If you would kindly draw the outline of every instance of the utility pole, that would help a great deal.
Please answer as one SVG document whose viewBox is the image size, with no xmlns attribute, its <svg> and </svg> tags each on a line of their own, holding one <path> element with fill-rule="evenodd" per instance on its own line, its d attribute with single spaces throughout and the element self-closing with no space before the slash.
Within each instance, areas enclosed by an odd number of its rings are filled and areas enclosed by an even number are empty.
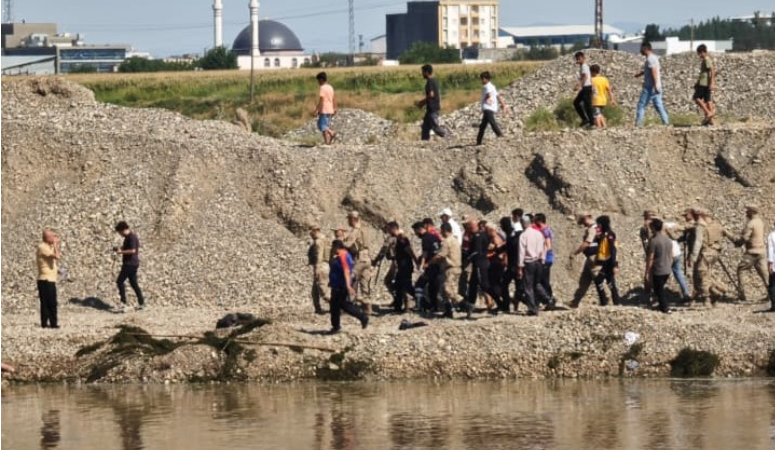
<svg viewBox="0 0 775 450">
<path fill-rule="evenodd" d="M 354 0 L 349 0 L 349 52 L 351 56 L 354 56 L 356 49 L 355 20 L 354 9 Z"/>
<path fill-rule="evenodd" d="M 603 48 L 603 0 L 596 0 L 595 5 L 595 38 L 594 47 L 599 48 Z"/>
<path fill-rule="evenodd" d="M 2 23 L 13 23 L 13 9 L 12 0 L 3 0 L 2 9 Z"/>
<path fill-rule="evenodd" d="M 690 35 L 690 51 L 694 51 L 694 47 L 695 33 L 694 19 L 692 17 L 691 21 L 691 25 L 690 30 L 691 30 Z"/>
</svg>

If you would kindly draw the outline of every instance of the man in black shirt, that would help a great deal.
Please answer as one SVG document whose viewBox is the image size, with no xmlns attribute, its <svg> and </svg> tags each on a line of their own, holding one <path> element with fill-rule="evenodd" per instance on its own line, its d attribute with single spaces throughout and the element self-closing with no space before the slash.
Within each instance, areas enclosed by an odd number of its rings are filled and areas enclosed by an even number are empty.
<svg viewBox="0 0 775 450">
<path fill-rule="evenodd" d="M 421 138 L 425 141 L 430 140 L 430 131 L 432 130 L 437 135 L 442 138 L 447 135 L 447 131 L 440 126 L 439 118 L 441 107 L 439 90 L 438 85 L 433 75 L 433 67 L 430 65 L 425 65 L 421 68 L 423 77 L 426 81 L 425 92 L 425 98 L 417 103 L 418 107 L 426 107 L 426 113 L 423 120 Z"/>
<path fill-rule="evenodd" d="M 139 240 L 136 234 L 132 232 L 129 226 L 125 221 L 121 221 L 115 226 L 115 231 L 124 237 L 124 241 L 120 249 L 116 249 L 117 253 L 122 255 L 122 263 L 121 270 L 117 279 L 117 283 L 120 297 L 122 304 L 122 311 L 125 310 L 127 303 L 125 285 L 127 278 L 137 298 L 138 304 L 137 309 L 140 310 L 144 309 L 144 299 L 137 280 L 137 274 L 140 262 L 139 257 Z"/>
<path fill-rule="evenodd" d="M 416 300 L 422 303 L 421 299 L 425 300 L 424 304 L 419 304 L 417 309 L 435 311 L 438 305 L 438 296 L 441 279 L 441 273 L 439 265 L 429 265 L 430 260 L 441 250 L 441 240 L 438 234 L 429 232 L 426 224 L 422 222 L 417 222 L 412 227 L 416 235 L 421 241 L 422 253 L 416 262 L 417 266 L 424 271 L 415 284 L 415 290 Z"/>
<path fill-rule="evenodd" d="M 519 241 L 523 230 L 514 230 L 512 219 L 508 217 L 503 217 L 500 221 L 500 225 L 502 230 L 506 236 L 506 245 L 497 251 L 506 253 L 507 257 L 507 269 L 503 280 L 502 293 L 502 299 L 500 303 L 501 310 L 508 313 L 510 309 L 509 305 L 513 303 L 515 312 L 518 311 L 519 303 L 523 297 L 522 282 L 517 276 L 519 255 Z M 515 285 L 514 296 L 510 296 L 510 286 L 513 282 Z"/>
<path fill-rule="evenodd" d="M 478 297 L 479 289 L 481 289 L 486 295 L 490 295 L 489 277 L 488 276 L 490 263 L 487 257 L 490 241 L 485 231 L 480 228 L 476 220 L 471 220 L 469 224 L 471 236 L 469 249 L 463 253 L 464 260 L 472 265 L 472 275 L 468 287 L 468 291 L 466 299 L 471 305 L 475 305 Z"/>
<path fill-rule="evenodd" d="M 414 269 L 415 255 L 408 237 L 404 235 L 397 222 L 390 222 L 386 227 L 389 234 L 396 240 L 395 245 L 395 256 L 396 272 L 392 291 L 394 298 L 393 306 L 397 313 L 404 312 L 409 309 L 409 305 L 404 306 L 408 296 L 414 296 L 412 281 L 412 277 Z"/>
</svg>

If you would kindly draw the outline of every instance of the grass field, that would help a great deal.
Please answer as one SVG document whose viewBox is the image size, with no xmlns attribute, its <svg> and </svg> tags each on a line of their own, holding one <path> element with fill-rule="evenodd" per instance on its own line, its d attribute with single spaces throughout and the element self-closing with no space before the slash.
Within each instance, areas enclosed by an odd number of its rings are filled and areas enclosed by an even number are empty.
<svg viewBox="0 0 775 450">
<path fill-rule="evenodd" d="M 250 76 L 248 71 L 182 72 L 139 74 L 70 74 L 68 78 L 93 90 L 98 100 L 108 103 L 133 107 L 157 107 L 176 111 L 193 118 L 232 120 L 238 107 L 246 109 L 254 119 L 254 129 L 263 134 L 277 136 L 303 125 L 312 118 L 317 99 L 317 83 L 314 77 L 320 69 L 300 69 L 296 70 L 258 72 L 255 81 L 255 101 L 250 103 Z M 422 111 L 414 106 L 415 102 L 423 97 L 424 81 L 421 76 L 419 66 L 326 69 L 329 79 L 336 90 L 339 107 L 362 109 L 399 123 L 408 123 L 421 119 Z M 539 67 L 541 63 L 525 63 L 521 62 L 470 66 L 457 65 L 437 66 L 436 71 L 443 97 L 443 112 L 447 113 L 478 101 L 481 87 L 478 75 L 485 70 L 492 71 L 497 86 L 504 87 Z"/>
</svg>

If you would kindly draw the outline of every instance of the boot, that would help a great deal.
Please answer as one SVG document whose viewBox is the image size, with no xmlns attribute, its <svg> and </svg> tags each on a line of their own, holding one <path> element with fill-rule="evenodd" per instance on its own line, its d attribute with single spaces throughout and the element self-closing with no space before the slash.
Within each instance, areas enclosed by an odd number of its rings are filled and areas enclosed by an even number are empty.
<svg viewBox="0 0 775 450">
<path fill-rule="evenodd" d="M 447 301 L 444 305 L 444 312 L 443 316 L 444 318 L 453 319 L 454 317 L 453 310 L 453 306 L 451 301 Z"/>
</svg>

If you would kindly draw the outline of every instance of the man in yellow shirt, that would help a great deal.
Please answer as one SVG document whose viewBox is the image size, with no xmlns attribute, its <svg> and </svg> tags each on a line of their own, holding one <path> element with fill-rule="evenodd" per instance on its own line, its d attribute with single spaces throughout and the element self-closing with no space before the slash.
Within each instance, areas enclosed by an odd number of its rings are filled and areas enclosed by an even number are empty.
<svg viewBox="0 0 775 450">
<path fill-rule="evenodd" d="M 609 81 L 606 77 L 601 75 L 601 69 L 599 65 L 595 64 L 590 69 L 592 77 L 593 95 L 592 104 L 594 112 L 594 123 L 597 128 L 605 128 L 607 124 L 604 114 L 604 110 L 610 101 L 611 106 L 616 107 L 616 101 Z"/>
<path fill-rule="evenodd" d="M 36 258 L 38 270 L 37 284 L 40 302 L 40 319 L 42 328 L 59 328 L 57 320 L 57 294 L 56 285 L 61 255 L 59 248 L 59 239 L 53 231 L 46 229 L 42 235 L 42 242 L 37 246 Z"/>
</svg>

